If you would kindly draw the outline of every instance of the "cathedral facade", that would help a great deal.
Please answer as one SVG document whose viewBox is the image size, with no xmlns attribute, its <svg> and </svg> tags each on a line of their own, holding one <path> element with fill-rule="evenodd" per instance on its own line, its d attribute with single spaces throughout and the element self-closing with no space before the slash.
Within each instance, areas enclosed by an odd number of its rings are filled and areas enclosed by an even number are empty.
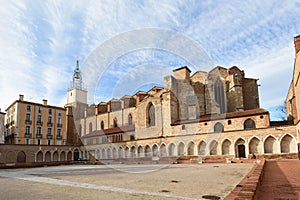
<svg viewBox="0 0 300 200">
<path fill-rule="evenodd" d="M 176 158 L 184 156 L 197 157 L 203 159 L 207 157 L 221 156 L 231 158 L 247 158 L 252 154 L 264 156 L 294 154 L 298 152 L 297 147 L 298 140 L 296 131 L 294 126 L 270 123 L 269 111 L 260 108 L 257 79 L 246 78 L 244 72 L 235 66 L 228 69 L 218 66 L 208 72 L 198 71 L 192 74 L 188 67 L 184 66 L 173 70 L 173 75 L 164 77 L 164 87 L 154 87 L 148 91 L 140 91 L 131 96 L 125 95 L 119 99 L 111 99 L 110 101 L 88 106 L 85 101 L 68 100 L 68 106 L 72 103 L 78 105 L 73 107 L 73 111 L 77 113 L 75 121 L 76 129 L 86 150 L 97 160 L 106 160 L 131 158 L 135 159 L 150 158 L 157 160 L 162 160 L 168 158 Z M 68 91 L 68 96 L 73 92 L 79 88 Z"/>
</svg>

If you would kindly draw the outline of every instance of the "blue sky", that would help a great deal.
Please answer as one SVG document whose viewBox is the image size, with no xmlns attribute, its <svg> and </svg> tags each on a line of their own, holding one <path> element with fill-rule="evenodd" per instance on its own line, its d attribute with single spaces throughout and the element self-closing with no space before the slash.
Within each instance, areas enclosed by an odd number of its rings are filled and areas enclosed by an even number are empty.
<svg viewBox="0 0 300 200">
<path fill-rule="evenodd" d="M 105 43 L 117 38 L 124 33 L 147 28 L 153 28 L 171 31 L 189 39 L 199 45 L 215 66 L 219 65 L 228 68 L 235 65 L 245 71 L 246 77 L 259 78 L 261 107 L 271 110 L 274 119 L 277 115 L 273 107 L 283 103 L 292 77 L 294 58 L 293 38 L 300 33 L 300 1 L 195 1 L 105 1 L 101 0 L 89 1 L 40 1 L 8 1 L 0 7 L 0 43 L 1 47 L 0 72 L 0 107 L 3 111 L 21 94 L 25 94 L 25 99 L 32 101 L 39 102 L 43 99 L 48 99 L 50 105 L 63 106 L 66 102 L 65 94 L 70 84 L 77 56 L 81 66 L 86 87 L 91 88 L 89 102 L 106 101 L 113 97 L 120 97 L 151 85 L 163 83 L 163 76 L 170 74 L 172 69 L 185 65 L 191 66 L 192 71 L 197 70 L 209 71 L 212 66 L 195 66 L 193 62 L 185 57 L 169 50 L 161 48 L 163 42 L 171 42 L 163 39 L 155 48 L 144 48 L 122 53 L 120 57 L 113 58 L 103 71 L 91 71 L 92 66 L 87 63 L 95 51 L 103 63 L 103 55 L 114 50 L 110 49 L 106 52 L 99 52 Z M 113 45 L 118 46 L 117 40 L 113 40 Z M 134 38 L 129 42 L 133 42 L 138 38 Z"/>
</svg>

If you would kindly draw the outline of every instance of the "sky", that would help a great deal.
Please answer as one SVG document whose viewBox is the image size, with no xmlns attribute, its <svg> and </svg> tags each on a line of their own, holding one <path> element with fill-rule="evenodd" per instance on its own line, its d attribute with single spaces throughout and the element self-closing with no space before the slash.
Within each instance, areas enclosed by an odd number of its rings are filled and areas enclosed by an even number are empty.
<svg viewBox="0 0 300 200">
<path fill-rule="evenodd" d="M 154 85 L 163 86 L 163 77 L 172 74 L 172 69 L 183 66 L 189 66 L 193 73 L 198 70 L 209 71 L 216 66 L 229 67 L 236 66 L 245 71 L 246 77 L 259 79 L 260 107 L 270 110 L 272 119 L 281 119 L 281 113 L 276 111 L 276 107 L 283 104 L 292 78 L 295 51 L 293 41 L 294 37 L 300 34 L 300 1 L 262 1 L 258 0 L 246 1 L 177 1 L 173 0 L 165 1 L 135 1 L 125 0 L 115 1 L 103 0 L 43 1 L 26 0 L 22 1 L 6 1 L 0 8 L 0 56 L 0 107 L 3 111 L 14 101 L 18 99 L 19 94 L 23 94 L 28 101 L 39 102 L 47 98 L 49 105 L 64 106 L 66 102 L 66 92 L 70 85 L 77 58 L 79 61 L 85 87 L 89 90 L 89 103 L 97 103 L 115 98 L 119 98 L 126 94 L 133 95 L 136 91 L 149 89 Z"/>
</svg>

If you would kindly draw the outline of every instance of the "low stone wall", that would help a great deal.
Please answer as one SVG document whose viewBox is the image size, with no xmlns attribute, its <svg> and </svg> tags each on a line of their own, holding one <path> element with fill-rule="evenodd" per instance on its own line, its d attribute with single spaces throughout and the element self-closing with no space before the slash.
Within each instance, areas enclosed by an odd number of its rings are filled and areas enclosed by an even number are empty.
<svg viewBox="0 0 300 200">
<path fill-rule="evenodd" d="M 261 160 L 256 160 L 256 164 L 255 165 L 251 170 L 245 177 L 233 190 L 225 199 L 226 200 L 235 200 L 254 199 L 258 199 L 258 191 L 262 180 L 264 169 L 266 161 L 265 159 L 259 159 Z"/>
</svg>

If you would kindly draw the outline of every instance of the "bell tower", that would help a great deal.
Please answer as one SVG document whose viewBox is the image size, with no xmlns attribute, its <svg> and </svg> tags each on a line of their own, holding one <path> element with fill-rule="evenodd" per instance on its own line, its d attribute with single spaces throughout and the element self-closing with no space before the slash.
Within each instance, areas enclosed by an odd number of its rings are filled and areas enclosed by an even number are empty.
<svg viewBox="0 0 300 200">
<path fill-rule="evenodd" d="M 81 72 L 79 68 L 79 62 L 77 59 L 76 64 L 76 66 L 74 72 L 71 84 L 71 86 L 67 91 L 67 106 L 71 105 L 75 106 L 74 105 L 79 103 L 82 104 L 87 104 L 87 92 L 83 87 L 82 77 Z"/>
</svg>

